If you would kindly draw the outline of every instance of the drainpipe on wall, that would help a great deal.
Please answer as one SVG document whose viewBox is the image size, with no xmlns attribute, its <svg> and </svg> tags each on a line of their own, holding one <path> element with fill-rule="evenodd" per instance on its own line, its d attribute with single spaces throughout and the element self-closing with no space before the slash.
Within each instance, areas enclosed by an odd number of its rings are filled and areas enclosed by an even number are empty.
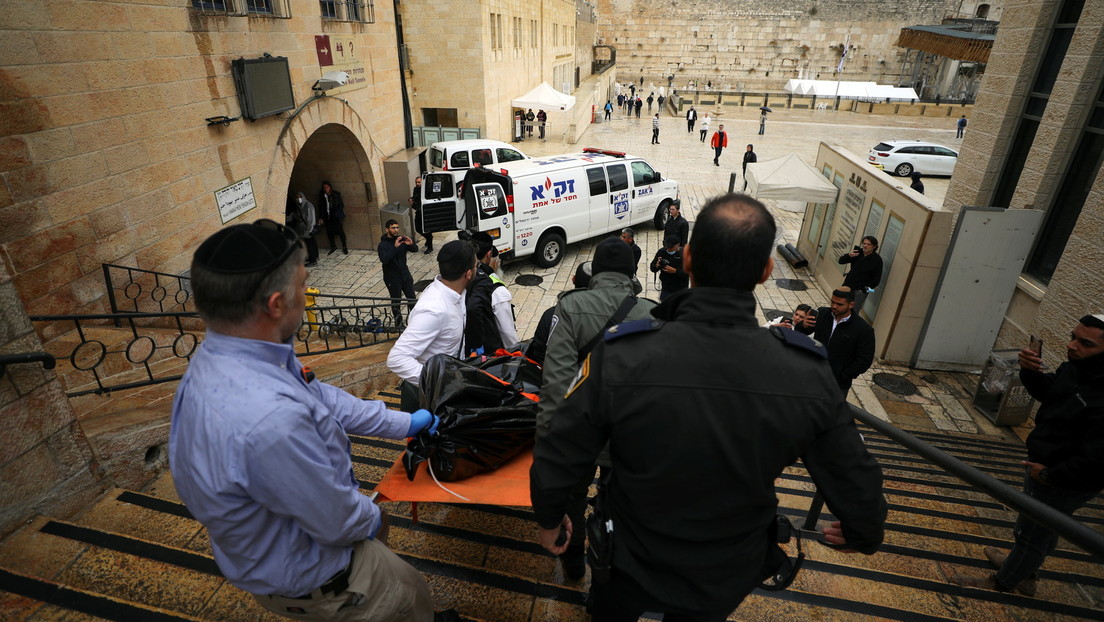
<svg viewBox="0 0 1104 622">
<path fill-rule="evenodd" d="M 400 83 L 404 121 L 404 131 L 405 147 L 410 148 L 414 147 L 412 118 L 411 114 L 410 105 L 406 82 L 406 73 L 403 66 L 402 51 L 404 44 L 403 35 L 400 22 L 399 4 L 399 0 L 393 0 L 397 46 L 397 52 L 400 69 Z"/>
</svg>

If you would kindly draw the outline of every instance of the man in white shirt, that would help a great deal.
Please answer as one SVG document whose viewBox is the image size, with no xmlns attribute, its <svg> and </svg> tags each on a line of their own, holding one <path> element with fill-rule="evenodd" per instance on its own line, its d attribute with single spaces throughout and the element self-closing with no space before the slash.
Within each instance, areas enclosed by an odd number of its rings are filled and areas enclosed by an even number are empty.
<svg viewBox="0 0 1104 622">
<path fill-rule="evenodd" d="M 465 241 L 456 240 L 442 246 L 437 258 L 440 273 L 422 293 L 409 315 L 406 328 L 392 348 L 387 359 L 388 368 L 403 380 L 403 403 L 409 405 L 409 399 L 414 399 L 423 366 L 430 357 L 442 353 L 458 357 L 463 356 L 464 331 L 466 318 L 465 299 L 466 288 L 476 272 L 476 258 L 472 245 Z"/>
</svg>

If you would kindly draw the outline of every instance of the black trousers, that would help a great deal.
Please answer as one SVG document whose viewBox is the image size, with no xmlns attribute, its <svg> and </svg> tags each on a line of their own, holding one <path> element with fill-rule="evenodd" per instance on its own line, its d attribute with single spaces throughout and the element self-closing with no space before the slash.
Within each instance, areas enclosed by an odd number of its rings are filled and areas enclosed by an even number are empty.
<svg viewBox="0 0 1104 622">
<path fill-rule="evenodd" d="M 304 238 L 307 250 L 307 262 L 316 262 L 319 257 L 319 253 L 317 241 L 314 238 L 312 234 Z"/>
<path fill-rule="evenodd" d="M 627 574 L 613 567 L 610 581 L 604 585 L 592 585 L 591 592 L 593 597 L 592 622 L 635 622 L 646 612 L 663 613 L 663 622 L 723 622 L 736 608 L 747 594 L 740 595 L 738 599 L 734 598 L 730 607 L 716 611 L 693 611 L 670 607 L 660 602 Z"/>
<path fill-rule="evenodd" d="M 652 144 L 659 144 L 659 139 L 658 141 L 659 133 L 659 129 L 657 128 L 653 128 L 652 135 Z"/>
<path fill-rule="evenodd" d="M 328 220 L 325 224 L 327 231 L 329 246 L 332 249 L 337 248 L 335 244 L 336 238 L 340 238 L 342 244 L 340 248 L 347 250 L 348 247 L 345 232 L 343 228 L 343 221 L 334 219 L 335 220 Z"/>
<path fill-rule="evenodd" d="M 413 281 L 411 276 L 407 275 L 401 280 L 384 282 L 392 299 L 404 298 L 415 299 L 415 293 Z M 392 310 L 396 326 L 402 322 L 401 303 L 392 304 Z M 412 310 L 415 304 L 413 301 L 408 304 L 408 310 Z"/>
</svg>

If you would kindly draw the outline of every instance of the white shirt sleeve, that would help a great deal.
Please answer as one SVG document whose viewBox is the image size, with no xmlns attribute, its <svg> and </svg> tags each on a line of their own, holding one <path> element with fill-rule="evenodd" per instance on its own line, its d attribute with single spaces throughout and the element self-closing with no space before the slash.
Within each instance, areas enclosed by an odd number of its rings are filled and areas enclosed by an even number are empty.
<svg viewBox="0 0 1104 622">
<path fill-rule="evenodd" d="M 408 324 L 392 348 L 387 359 L 387 364 L 390 370 L 402 379 L 413 384 L 418 385 L 423 364 L 420 359 L 430 344 L 434 341 L 441 329 L 441 320 L 436 312 L 427 309 L 423 310 L 415 308 L 408 318 Z"/>
<path fill-rule="evenodd" d="M 509 347 L 521 343 L 516 328 L 511 301 L 512 295 L 506 287 L 495 287 L 492 294 L 492 309 L 496 319 L 501 339 L 504 346 Z"/>
</svg>

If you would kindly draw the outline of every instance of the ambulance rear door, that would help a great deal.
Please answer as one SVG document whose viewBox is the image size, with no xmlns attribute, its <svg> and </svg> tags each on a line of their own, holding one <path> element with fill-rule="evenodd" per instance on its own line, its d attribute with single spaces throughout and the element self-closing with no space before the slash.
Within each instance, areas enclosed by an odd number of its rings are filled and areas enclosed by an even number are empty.
<svg viewBox="0 0 1104 622">
<path fill-rule="evenodd" d="M 484 182 L 472 183 L 464 188 L 464 201 L 467 206 L 467 228 L 470 230 L 487 232 L 494 241 L 495 246 L 501 254 L 514 249 L 514 234 L 512 204 L 505 186 L 510 186 L 494 180 Z M 469 173 L 466 181 L 474 181 Z"/>
<path fill-rule="evenodd" d="M 457 195 L 452 174 L 445 172 L 424 174 L 421 190 L 421 208 L 418 215 L 421 231 L 428 233 L 457 230 L 463 225 L 464 213 L 463 204 Z"/>
</svg>

